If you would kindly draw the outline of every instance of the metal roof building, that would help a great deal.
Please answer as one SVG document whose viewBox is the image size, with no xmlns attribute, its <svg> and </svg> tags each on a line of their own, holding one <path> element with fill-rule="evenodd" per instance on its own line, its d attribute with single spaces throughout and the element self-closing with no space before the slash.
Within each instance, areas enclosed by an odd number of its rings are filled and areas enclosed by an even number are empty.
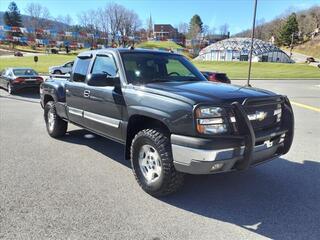
<svg viewBox="0 0 320 240">
<path fill-rule="evenodd" d="M 201 50 L 196 60 L 211 61 L 248 61 L 251 43 L 251 38 L 230 38 L 212 44 Z M 268 42 L 263 41 L 258 39 L 254 39 L 252 61 L 257 62 L 278 62 L 287 63 L 292 62 L 288 55 L 280 49 L 274 45 Z"/>
</svg>

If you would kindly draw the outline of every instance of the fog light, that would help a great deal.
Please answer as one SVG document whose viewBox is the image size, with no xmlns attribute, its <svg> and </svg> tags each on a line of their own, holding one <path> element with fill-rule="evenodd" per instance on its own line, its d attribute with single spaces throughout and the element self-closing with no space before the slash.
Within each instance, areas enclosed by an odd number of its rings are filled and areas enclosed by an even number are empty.
<svg viewBox="0 0 320 240">
<path fill-rule="evenodd" d="M 280 137 L 279 143 L 280 143 L 284 142 L 285 136 L 285 134 L 282 134 Z"/>
<path fill-rule="evenodd" d="M 225 165 L 222 163 L 216 163 L 212 166 L 211 171 L 215 171 L 220 169 Z"/>
</svg>

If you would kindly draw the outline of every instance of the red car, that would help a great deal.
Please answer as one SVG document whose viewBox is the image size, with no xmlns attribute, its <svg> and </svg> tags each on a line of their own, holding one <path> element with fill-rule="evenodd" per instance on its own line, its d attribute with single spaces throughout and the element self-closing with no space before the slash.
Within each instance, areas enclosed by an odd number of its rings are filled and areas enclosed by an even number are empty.
<svg viewBox="0 0 320 240">
<path fill-rule="evenodd" d="M 205 71 L 201 71 L 201 73 L 205 76 L 207 80 L 215 82 L 227 83 L 230 84 L 231 82 L 229 78 L 228 78 L 226 73 L 213 72 Z"/>
</svg>

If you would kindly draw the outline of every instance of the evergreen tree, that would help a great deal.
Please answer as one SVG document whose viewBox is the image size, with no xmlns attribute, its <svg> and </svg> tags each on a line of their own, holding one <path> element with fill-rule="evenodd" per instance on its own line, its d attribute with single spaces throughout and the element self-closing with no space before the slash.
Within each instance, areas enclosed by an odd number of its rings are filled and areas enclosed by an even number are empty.
<svg viewBox="0 0 320 240">
<path fill-rule="evenodd" d="M 197 14 L 193 16 L 190 21 L 189 26 L 189 35 L 191 38 L 195 38 L 197 35 L 203 31 L 203 23 L 199 15 L 198 16 Z"/>
<path fill-rule="evenodd" d="M 20 12 L 15 2 L 11 2 L 9 5 L 8 9 L 4 14 L 4 23 L 9 26 L 20 27 L 22 27 L 22 20 Z"/>
<path fill-rule="evenodd" d="M 291 42 L 294 44 L 295 43 L 298 41 L 298 34 L 299 28 L 297 20 L 296 15 L 295 13 L 292 13 L 288 18 L 286 22 L 283 26 L 281 30 L 280 29 L 279 38 L 280 42 L 282 45 L 289 46 L 291 45 Z M 294 41 L 292 42 L 292 39 Z"/>
</svg>

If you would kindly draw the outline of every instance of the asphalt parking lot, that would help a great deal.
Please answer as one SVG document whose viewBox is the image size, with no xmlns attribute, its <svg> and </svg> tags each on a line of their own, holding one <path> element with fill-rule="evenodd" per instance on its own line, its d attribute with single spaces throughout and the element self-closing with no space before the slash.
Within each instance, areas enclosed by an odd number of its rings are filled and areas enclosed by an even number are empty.
<svg viewBox="0 0 320 240">
<path fill-rule="evenodd" d="M 128 162 L 124 160 L 123 147 L 116 143 L 91 134 L 69 124 L 69 134 L 59 140 L 48 137 L 43 120 L 43 112 L 36 92 L 22 92 L 16 96 L 9 96 L 4 90 L 0 90 L 0 239 L 166 239 L 319 239 L 320 235 L 319 219 L 320 211 L 320 80 L 290 81 L 261 80 L 251 82 L 253 86 L 264 88 L 288 95 L 293 103 L 296 122 L 294 145 L 287 155 L 247 171 L 207 176 L 187 176 L 184 188 L 174 195 L 158 199 L 151 197 L 141 190 L 135 180 Z M 244 81 L 233 81 L 241 85 Z"/>
</svg>

